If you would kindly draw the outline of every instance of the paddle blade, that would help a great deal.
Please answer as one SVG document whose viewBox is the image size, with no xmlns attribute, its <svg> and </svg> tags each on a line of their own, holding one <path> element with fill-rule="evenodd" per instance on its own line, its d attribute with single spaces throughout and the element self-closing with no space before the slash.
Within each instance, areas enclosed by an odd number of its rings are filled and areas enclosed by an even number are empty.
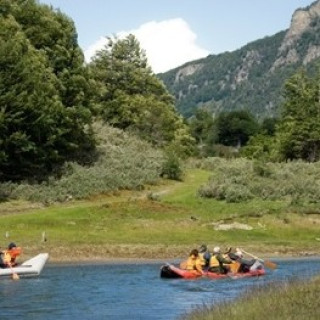
<svg viewBox="0 0 320 320">
<path fill-rule="evenodd" d="M 264 265 L 270 269 L 275 269 L 277 268 L 277 264 L 271 261 L 267 260 L 265 260 L 264 263 Z"/>
<path fill-rule="evenodd" d="M 230 271 L 233 273 L 237 273 L 240 267 L 240 263 L 238 262 L 234 262 L 228 266 L 230 266 Z"/>
<path fill-rule="evenodd" d="M 18 274 L 14 273 L 12 275 L 12 280 L 19 280 L 20 278 Z"/>
</svg>

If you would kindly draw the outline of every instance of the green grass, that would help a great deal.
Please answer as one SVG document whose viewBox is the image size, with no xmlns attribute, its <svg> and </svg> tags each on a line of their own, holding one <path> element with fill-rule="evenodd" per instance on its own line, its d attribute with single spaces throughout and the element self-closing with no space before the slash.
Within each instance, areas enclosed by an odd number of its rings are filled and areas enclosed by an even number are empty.
<svg viewBox="0 0 320 320">
<path fill-rule="evenodd" d="M 215 306 L 205 306 L 182 318 L 188 320 L 201 320 L 222 319 L 251 320 L 269 319 L 280 320 L 284 319 L 297 320 L 306 319 L 315 320 L 320 319 L 320 302 L 319 298 L 320 292 L 320 276 L 309 282 L 288 283 L 283 286 L 277 287 L 275 285 L 265 286 L 257 290 L 254 290 L 255 294 L 249 292 L 243 297 L 235 301 Z"/>
<path fill-rule="evenodd" d="M 212 246 L 243 246 L 257 253 L 271 254 L 276 251 L 283 253 L 318 250 L 319 246 L 319 216 L 288 212 L 288 203 L 280 201 L 268 201 L 256 200 L 240 203 L 231 203 L 198 197 L 197 192 L 199 186 L 207 181 L 210 173 L 204 170 L 194 169 L 188 171 L 185 180 L 181 182 L 164 181 L 162 185 L 152 186 L 149 190 L 139 191 L 124 191 L 114 195 L 96 197 L 86 201 L 72 202 L 39 209 L 22 210 L 25 204 L 18 203 L 16 214 L 14 204 L 0 204 L 0 234 L 4 235 L 9 231 L 10 239 L 34 251 L 44 248 L 52 253 L 54 258 L 56 248 L 71 247 L 129 246 L 152 247 L 152 258 L 158 254 L 154 250 L 165 251 L 158 255 L 179 257 L 182 251 L 185 255 L 192 247 L 204 242 Z M 235 222 L 250 225 L 254 230 L 215 231 L 214 226 L 217 222 L 229 224 Z M 42 244 L 42 232 L 46 233 L 48 241 Z M 141 250 L 133 249 L 133 255 L 141 256 Z M 97 253 L 106 256 L 112 253 L 108 251 Z M 148 258 L 148 250 L 142 255 Z M 156 197 L 157 201 L 149 200 Z M 114 257 L 118 252 L 112 252 Z M 169 250 L 176 247 L 175 251 Z M 7 240 L 3 238 L 2 243 Z"/>
</svg>

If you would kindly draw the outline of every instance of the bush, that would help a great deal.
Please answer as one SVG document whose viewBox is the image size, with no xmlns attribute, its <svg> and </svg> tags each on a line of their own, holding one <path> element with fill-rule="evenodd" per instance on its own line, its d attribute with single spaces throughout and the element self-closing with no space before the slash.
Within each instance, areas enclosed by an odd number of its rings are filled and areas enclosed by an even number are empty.
<svg viewBox="0 0 320 320">
<path fill-rule="evenodd" d="M 256 198 L 268 200 L 283 200 L 288 201 L 293 204 L 304 203 L 320 203 L 320 163 L 291 162 L 289 163 L 266 163 L 244 159 L 226 160 L 225 159 L 215 160 L 214 159 L 202 161 L 202 168 L 207 169 L 212 171 L 212 175 L 207 184 L 200 187 L 199 192 L 200 196 L 214 198 L 218 200 L 225 200 L 229 202 L 238 202 Z"/>
<path fill-rule="evenodd" d="M 182 164 L 180 159 L 179 158 L 176 154 L 172 152 L 168 152 L 166 155 L 162 170 L 161 176 L 172 180 L 182 181 L 184 172 L 182 168 Z"/>
<path fill-rule="evenodd" d="M 160 176 L 163 167 L 164 157 L 162 152 L 153 148 L 147 143 L 133 136 L 129 136 L 120 130 L 99 124 L 95 124 L 95 131 L 100 143 L 98 149 L 99 155 L 99 159 L 93 166 L 85 167 L 75 163 L 70 163 L 66 164 L 65 174 L 60 178 L 50 178 L 41 184 L 35 184 L 31 185 L 26 183 L 16 184 L 10 184 L 10 189 L 4 184 L 0 184 L 0 194 L 2 189 L 6 190 L 6 197 L 10 199 L 14 198 L 47 203 L 58 201 L 62 202 L 72 198 L 75 199 L 82 199 L 93 195 L 115 191 L 121 189 L 141 189 L 144 184 L 152 184 L 156 183 Z"/>
</svg>

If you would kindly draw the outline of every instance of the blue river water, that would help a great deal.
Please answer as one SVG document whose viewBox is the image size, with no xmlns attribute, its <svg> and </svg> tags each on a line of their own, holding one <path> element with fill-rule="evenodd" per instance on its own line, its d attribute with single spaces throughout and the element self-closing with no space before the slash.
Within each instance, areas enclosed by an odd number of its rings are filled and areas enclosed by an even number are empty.
<svg viewBox="0 0 320 320">
<path fill-rule="evenodd" d="M 311 259 L 287 260 L 272 260 L 278 263 L 278 268 L 273 271 L 268 270 L 266 276 L 238 279 L 229 279 L 211 280 L 204 278 L 194 280 L 174 279 L 160 279 L 160 264 L 155 263 L 147 264 L 105 264 L 59 265 L 47 264 L 38 278 L 21 278 L 18 282 L 10 279 L 0 279 L 0 319 L 49 320 L 61 320 L 70 319 L 75 320 L 134 319 L 141 320 L 158 319 L 177 319 L 193 309 L 208 304 L 212 304 L 233 299 L 250 290 L 254 291 L 254 286 L 259 286 L 271 282 L 279 283 L 293 279 L 308 278 L 316 274 L 320 274 L 320 258 L 309 258 Z"/>
</svg>

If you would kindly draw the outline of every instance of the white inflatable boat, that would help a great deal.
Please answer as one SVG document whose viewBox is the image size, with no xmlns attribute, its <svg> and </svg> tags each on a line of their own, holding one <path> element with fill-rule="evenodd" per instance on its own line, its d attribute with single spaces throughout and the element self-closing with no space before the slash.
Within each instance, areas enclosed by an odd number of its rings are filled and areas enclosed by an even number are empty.
<svg viewBox="0 0 320 320">
<path fill-rule="evenodd" d="M 0 268 L 0 277 L 7 276 L 12 276 L 13 273 L 17 274 L 22 277 L 27 276 L 39 276 L 43 268 L 49 257 L 49 253 L 41 253 L 36 256 L 30 259 L 15 267 L 11 268 Z"/>
</svg>

